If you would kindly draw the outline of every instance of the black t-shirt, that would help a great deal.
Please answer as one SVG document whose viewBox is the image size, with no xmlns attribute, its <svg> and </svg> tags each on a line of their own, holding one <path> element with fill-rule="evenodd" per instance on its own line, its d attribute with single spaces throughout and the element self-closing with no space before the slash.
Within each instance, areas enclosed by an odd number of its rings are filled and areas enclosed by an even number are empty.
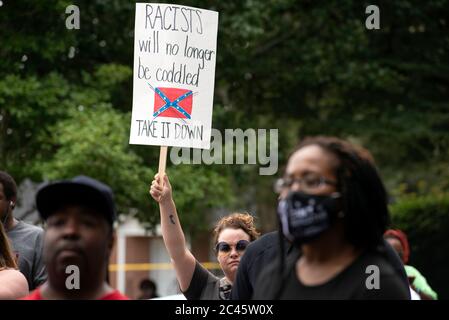
<svg viewBox="0 0 449 320">
<path fill-rule="evenodd" d="M 224 278 L 219 278 L 214 275 L 209 271 L 202 266 L 197 260 L 196 262 L 195 269 L 189 286 L 187 290 L 183 293 L 187 300 L 229 300 L 231 292 L 231 284 Z"/>
<path fill-rule="evenodd" d="M 288 300 L 317 300 L 352 299 L 356 300 L 379 299 L 402 299 L 406 300 L 410 299 L 409 287 L 403 281 L 391 264 L 384 255 L 376 251 L 370 251 L 366 250 L 349 266 L 330 280 L 322 284 L 314 286 L 309 286 L 305 285 L 297 278 L 295 265 L 299 255 L 295 257 L 289 257 L 287 264 L 287 270 L 289 270 L 283 282 L 282 290 L 280 292 L 279 299 Z M 262 273 L 256 284 L 253 298 L 257 300 L 273 299 L 281 281 L 277 263 L 273 263 Z M 378 268 L 378 288 L 372 287 L 375 282 L 372 278 L 377 271 L 373 273 L 372 269 L 366 269 L 370 266 L 374 266 Z"/>
<path fill-rule="evenodd" d="M 279 231 L 274 231 L 264 235 L 257 240 L 251 243 L 245 251 L 245 253 L 241 259 L 235 280 L 232 289 L 232 300 L 250 300 L 253 296 L 254 288 L 258 278 L 265 269 L 272 263 L 279 263 L 280 259 L 279 254 L 280 250 L 279 239 Z M 384 239 L 377 249 L 380 254 L 386 258 L 396 272 L 404 286 L 408 286 L 408 280 L 402 263 L 399 257 L 392 247 Z M 284 239 L 285 255 L 297 255 L 299 250 L 291 245 L 288 241 Z M 279 270 L 276 270 L 276 274 L 279 274 Z"/>
<path fill-rule="evenodd" d="M 279 238 L 279 234 L 277 230 L 266 234 L 250 244 L 245 251 L 245 253 L 241 259 L 235 280 L 232 289 L 232 300 L 250 300 L 253 294 L 253 288 L 259 275 L 271 262 L 280 260 L 279 255 L 280 251 Z M 289 253 L 295 248 L 285 240 L 284 245 L 285 253 Z"/>
</svg>

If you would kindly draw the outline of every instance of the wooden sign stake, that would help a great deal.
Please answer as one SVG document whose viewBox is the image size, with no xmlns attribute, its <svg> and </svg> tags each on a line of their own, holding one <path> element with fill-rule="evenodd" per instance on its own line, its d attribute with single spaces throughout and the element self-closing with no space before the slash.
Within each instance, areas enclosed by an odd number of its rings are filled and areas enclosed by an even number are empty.
<svg viewBox="0 0 449 320">
<path fill-rule="evenodd" d="M 166 168 L 166 164 L 168 147 L 166 146 L 161 146 L 160 149 L 159 165 L 159 169 L 158 172 L 160 177 L 163 178 L 161 177 L 165 174 Z"/>
</svg>

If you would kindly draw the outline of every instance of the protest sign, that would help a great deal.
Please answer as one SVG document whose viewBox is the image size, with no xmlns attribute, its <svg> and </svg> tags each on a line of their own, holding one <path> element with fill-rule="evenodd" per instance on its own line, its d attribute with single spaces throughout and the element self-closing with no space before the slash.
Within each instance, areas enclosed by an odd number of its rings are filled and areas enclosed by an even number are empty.
<svg viewBox="0 0 449 320">
<path fill-rule="evenodd" d="M 218 12 L 179 5 L 137 3 L 136 8 L 134 40 L 133 103 L 130 137 L 130 144 L 170 146 L 209 149 L 210 145 L 216 54 L 218 23 Z"/>
</svg>

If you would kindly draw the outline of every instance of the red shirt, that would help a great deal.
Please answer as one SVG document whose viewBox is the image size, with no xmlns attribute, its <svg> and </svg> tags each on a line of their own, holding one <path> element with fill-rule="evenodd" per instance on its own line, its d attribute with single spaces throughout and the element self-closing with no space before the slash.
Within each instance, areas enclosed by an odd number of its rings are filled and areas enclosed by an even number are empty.
<svg viewBox="0 0 449 320">
<path fill-rule="evenodd" d="M 129 298 L 122 294 L 117 290 L 115 290 L 105 295 L 99 299 L 97 300 L 130 300 Z M 42 296 L 40 291 L 40 287 L 32 292 L 27 296 L 26 296 L 20 300 L 45 300 Z"/>
</svg>

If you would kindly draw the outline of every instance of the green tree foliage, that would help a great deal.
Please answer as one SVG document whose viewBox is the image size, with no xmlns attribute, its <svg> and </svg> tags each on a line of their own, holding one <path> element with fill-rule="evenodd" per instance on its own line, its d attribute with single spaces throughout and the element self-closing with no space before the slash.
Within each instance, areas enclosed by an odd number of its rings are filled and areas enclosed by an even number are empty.
<svg viewBox="0 0 449 320">
<path fill-rule="evenodd" d="M 365 9 L 369 2 L 348 0 L 322 2 L 305 0 L 254 1 L 209 1 L 187 0 L 173 2 L 220 11 L 213 124 L 214 128 L 279 128 L 280 172 L 288 154 L 300 137 L 318 134 L 337 135 L 365 145 L 372 151 L 391 192 L 398 199 L 411 192 L 422 194 L 448 191 L 449 136 L 448 131 L 449 5 L 449 0 L 421 1 L 414 0 L 380 1 L 381 30 L 365 29 Z M 141 178 L 157 169 L 158 147 L 126 146 L 132 97 L 134 2 L 116 0 L 38 1 L 3 1 L 0 14 L 0 164 L 19 178 L 31 177 L 35 180 L 88 170 L 92 164 L 68 158 L 76 153 L 61 141 L 70 141 L 80 153 L 76 158 L 84 159 L 109 156 L 128 161 L 126 165 L 110 159 L 96 171 L 99 177 L 111 177 L 108 171 L 131 176 L 111 179 L 113 189 L 124 190 L 121 182 L 149 183 L 151 178 Z M 168 170 L 173 177 L 181 213 L 192 227 L 204 224 L 209 211 L 227 204 L 256 213 L 264 230 L 274 228 L 276 195 L 272 191 L 273 177 L 258 176 L 258 166 L 194 166 L 182 165 Z M 65 8 L 71 4 L 79 5 L 81 15 L 81 30 L 65 29 Z M 144 211 L 146 199 L 132 206 L 138 208 L 138 216 L 152 224 L 158 220 L 157 210 Z M 99 150 L 89 150 L 99 142 L 88 137 L 90 132 L 103 143 Z M 129 191 L 135 201 L 146 185 Z M 80 126 L 81 120 L 92 126 L 92 132 Z M 104 122 L 118 129 L 113 132 L 103 127 Z M 123 198 L 121 208 L 131 206 Z M 109 134 L 113 137 L 110 141 L 100 136 Z"/>
<path fill-rule="evenodd" d="M 6 168 L 20 180 L 29 175 L 37 177 L 31 168 L 39 156 L 41 148 L 49 147 L 39 141 L 41 137 L 50 133 L 48 126 L 64 117 L 69 106 L 70 87 L 65 78 L 55 72 L 39 78 L 34 75 L 21 77 L 10 73 L 0 80 L 0 156 L 2 167 Z"/>
<path fill-rule="evenodd" d="M 50 130 L 52 134 L 51 145 L 56 146 L 55 153 L 45 162 L 37 162 L 37 171 L 42 172 L 44 178 L 49 180 L 62 179 L 75 176 L 81 173 L 98 178 L 114 187 L 114 191 L 120 212 L 127 212 L 129 208 L 135 208 L 148 212 L 148 200 L 146 186 L 154 174 L 149 166 L 144 166 L 141 158 L 129 149 L 127 141 L 128 129 L 122 124 L 130 121 L 130 116 L 122 114 L 108 106 L 85 110 L 81 109 L 73 111 L 67 119 L 56 123 Z"/>
</svg>

